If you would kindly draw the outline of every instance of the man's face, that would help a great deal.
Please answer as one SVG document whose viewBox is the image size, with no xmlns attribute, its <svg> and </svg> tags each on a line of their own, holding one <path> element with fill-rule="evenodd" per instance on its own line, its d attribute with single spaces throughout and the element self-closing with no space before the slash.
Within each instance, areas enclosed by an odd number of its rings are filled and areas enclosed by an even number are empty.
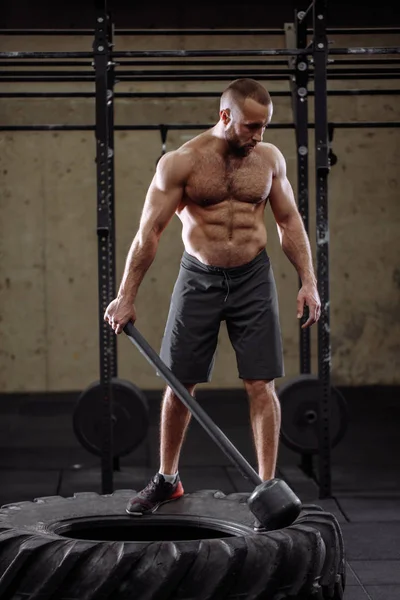
<svg viewBox="0 0 400 600">
<path fill-rule="evenodd" d="M 233 152 L 239 156 L 248 156 L 254 149 L 257 144 L 262 140 L 265 129 L 271 120 L 273 111 L 272 102 L 267 106 L 263 106 L 252 99 L 247 98 L 241 106 L 236 105 L 230 110 L 221 110 L 221 117 L 225 126 L 225 137 Z"/>
</svg>

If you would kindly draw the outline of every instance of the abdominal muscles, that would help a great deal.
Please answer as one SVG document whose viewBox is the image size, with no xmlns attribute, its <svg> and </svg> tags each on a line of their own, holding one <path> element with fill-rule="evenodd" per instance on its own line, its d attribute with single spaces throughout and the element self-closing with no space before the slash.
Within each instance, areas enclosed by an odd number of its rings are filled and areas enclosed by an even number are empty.
<svg viewBox="0 0 400 600">
<path fill-rule="evenodd" d="M 186 202 L 178 214 L 183 226 L 182 236 L 186 251 L 206 264 L 224 267 L 238 266 L 250 261 L 266 246 L 267 236 L 264 221 L 265 200 L 257 203 L 230 198 L 217 202 L 210 202 L 206 200 L 201 203 Z"/>
</svg>

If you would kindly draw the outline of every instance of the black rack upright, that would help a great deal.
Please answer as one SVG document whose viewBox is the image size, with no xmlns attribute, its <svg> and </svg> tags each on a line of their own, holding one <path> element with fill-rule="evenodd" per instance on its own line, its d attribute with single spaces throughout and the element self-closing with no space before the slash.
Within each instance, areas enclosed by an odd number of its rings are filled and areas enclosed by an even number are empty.
<svg viewBox="0 0 400 600">
<path fill-rule="evenodd" d="M 96 143 L 97 191 L 98 274 L 99 286 L 100 373 L 100 380 L 103 394 L 102 413 L 102 494 L 113 493 L 113 440 L 112 417 L 112 379 L 116 374 L 116 344 L 115 335 L 103 316 L 115 290 L 115 245 L 113 193 L 114 180 L 113 175 L 113 91 L 110 87 L 113 83 L 113 78 L 110 72 L 110 41 L 111 27 L 106 0 L 96 0 L 96 24 L 93 48 L 94 57 L 95 79 L 96 123 L 95 129 Z"/>
<path fill-rule="evenodd" d="M 293 118 L 295 128 L 297 157 L 297 201 L 299 212 L 303 222 L 305 230 L 309 236 L 309 184 L 308 175 L 309 161 L 308 108 L 309 58 L 305 52 L 304 55 L 298 55 L 292 59 L 295 70 L 295 75 L 292 79 L 291 86 Z M 309 328 L 303 329 L 302 326 L 309 317 L 306 310 L 299 323 L 299 367 L 301 375 L 307 375 L 311 373 L 311 337 Z M 295 11 L 294 28 L 294 41 L 297 49 L 307 49 L 307 20 L 308 14 L 304 11 Z M 313 463 L 313 455 L 302 452 L 301 457 L 301 469 L 310 476 L 314 476 Z M 299 288 L 302 284 L 301 278 L 299 279 Z"/>
<path fill-rule="evenodd" d="M 316 225 L 317 269 L 318 289 L 321 302 L 321 316 L 318 322 L 318 375 L 321 383 L 322 391 L 320 402 L 319 427 L 319 474 L 318 478 L 320 498 L 331 497 L 331 453 L 330 430 L 330 380 L 331 358 L 330 329 L 329 262 L 328 184 L 329 166 L 329 150 L 327 104 L 327 78 L 328 44 L 326 30 L 327 0 L 314 0 L 313 13 L 313 24 L 314 32 L 313 47 L 314 69 L 314 90 L 315 94 L 314 107 L 315 135 L 316 198 Z"/>
<path fill-rule="evenodd" d="M 308 158 L 309 154 L 308 145 L 308 91 L 309 69 L 308 56 L 306 54 L 295 57 L 295 86 L 293 86 L 293 110 L 296 135 L 297 157 L 298 208 L 304 224 L 306 232 L 309 233 L 309 219 Z M 309 374 L 311 369 L 310 330 L 301 328 L 307 319 L 303 317 L 300 322 L 300 374 Z M 305 49 L 307 45 L 307 31 L 306 16 L 303 10 L 295 14 L 296 47 Z"/>
</svg>

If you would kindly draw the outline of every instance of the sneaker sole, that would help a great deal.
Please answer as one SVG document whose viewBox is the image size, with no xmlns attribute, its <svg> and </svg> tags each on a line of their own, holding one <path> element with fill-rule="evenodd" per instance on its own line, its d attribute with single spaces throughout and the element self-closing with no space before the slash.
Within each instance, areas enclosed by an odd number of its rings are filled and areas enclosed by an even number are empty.
<svg viewBox="0 0 400 600">
<path fill-rule="evenodd" d="M 181 496 L 164 501 L 157 504 L 151 509 L 141 512 L 133 512 L 126 509 L 126 513 L 133 516 L 142 516 L 147 514 L 151 514 L 157 511 L 159 507 L 170 502 L 176 501 L 182 497 L 183 497 L 183 493 L 182 496 Z"/>
</svg>

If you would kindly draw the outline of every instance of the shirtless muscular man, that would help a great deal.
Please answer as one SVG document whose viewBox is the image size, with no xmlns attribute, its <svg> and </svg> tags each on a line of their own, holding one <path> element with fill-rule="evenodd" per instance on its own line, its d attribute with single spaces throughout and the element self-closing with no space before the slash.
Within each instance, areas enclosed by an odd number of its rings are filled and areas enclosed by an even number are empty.
<svg viewBox="0 0 400 600">
<path fill-rule="evenodd" d="M 172 297 L 160 356 L 192 395 L 198 383 L 210 381 L 221 320 L 225 320 L 229 337 L 236 354 L 238 372 L 249 398 L 250 414 L 260 478 L 264 481 L 275 477 L 280 425 L 280 407 L 273 380 L 284 375 L 277 294 L 271 264 L 265 249 L 267 242 L 264 212 L 268 199 L 277 225 L 283 250 L 297 271 L 302 283 L 297 299 L 297 317 L 301 319 L 305 304 L 309 309 L 309 317 L 303 327 L 308 327 L 319 320 L 321 310 L 309 241 L 286 174 L 286 163 L 278 147 L 262 141 L 265 130 L 271 120 L 273 109 L 270 95 L 262 85 L 251 79 L 237 79 L 222 92 L 218 124 L 173 151 L 166 153 L 159 162 L 145 200 L 138 231 L 131 246 L 117 297 L 108 305 L 104 318 L 119 335 L 127 322 L 136 320 L 135 300 L 139 286 L 155 257 L 160 236 L 175 213 L 181 221 L 184 250 Z M 192 414 L 168 386 L 163 397 L 160 433 L 160 469 L 145 488 L 129 501 L 126 512 L 135 516 L 153 512 L 163 503 L 181 497 L 184 492 L 178 471 L 179 455 Z M 256 521 L 255 531 L 262 529 Z"/>
</svg>

